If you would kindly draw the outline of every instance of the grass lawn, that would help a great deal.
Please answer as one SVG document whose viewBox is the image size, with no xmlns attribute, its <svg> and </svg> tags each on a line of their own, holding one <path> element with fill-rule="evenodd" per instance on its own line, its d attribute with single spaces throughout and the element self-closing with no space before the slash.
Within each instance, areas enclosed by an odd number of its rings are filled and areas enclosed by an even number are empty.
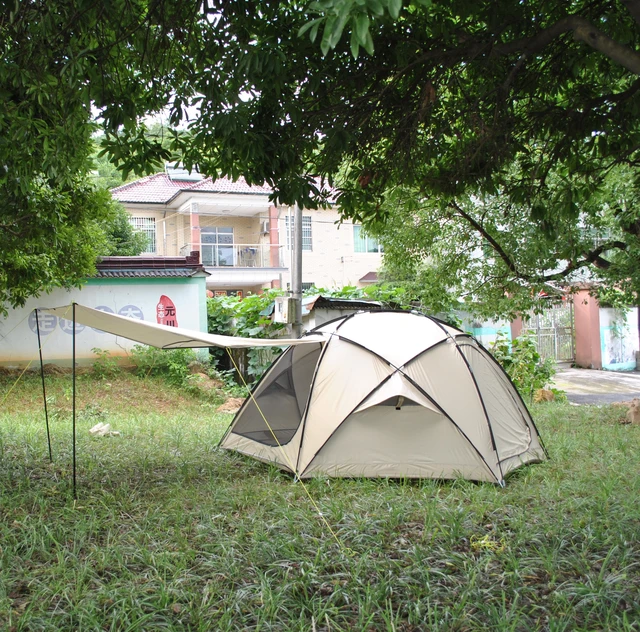
<svg viewBox="0 0 640 632">
<path fill-rule="evenodd" d="M 0 630 L 244 630 L 529 631 L 640 630 L 640 427 L 619 425 L 620 410 L 562 404 L 535 404 L 533 412 L 552 460 L 518 470 L 505 487 L 463 482 L 314 479 L 306 487 L 331 528 L 319 517 L 302 486 L 275 468 L 215 448 L 232 416 L 215 413 L 216 405 L 176 390 L 157 380 L 121 376 L 104 381 L 85 375 L 78 377 L 78 502 L 71 497 L 70 376 L 48 377 L 54 462 L 48 460 L 39 378 L 28 377 L 7 397 L 0 414 Z M 99 421 L 110 423 L 120 437 L 91 437 L 87 430 Z M 15 378 L 1 376 L 0 397 L 4 397 Z"/>
</svg>

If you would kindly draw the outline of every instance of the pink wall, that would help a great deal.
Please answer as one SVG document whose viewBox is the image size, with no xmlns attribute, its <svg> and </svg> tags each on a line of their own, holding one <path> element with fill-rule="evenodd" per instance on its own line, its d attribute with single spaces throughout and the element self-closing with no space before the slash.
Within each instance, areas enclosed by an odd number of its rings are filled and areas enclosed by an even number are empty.
<svg viewBox="0 0 640 632">
<path fill-rule="evenodd" d="M 274 206 L 270 206 L 269 211 L 269 235 L 271 248 L 270 249 L 271 267 L 280 267 L 279 255 L 280 251 L 279 246 L 278 223 L 278 209 Z"/>
<path fill-rule="evenodd" d="M 602 356 L 600 340 L 600 326 L 599 305 L 596 299 L 585 289 L 574 294 L 575 352 L 575 364 L 580 367 L 594 369 L 602 369 Z"/>
<path fill-rule="evenodd" d="M 520 336 L 522 332 L 523 326 L 523 322 L 522 317 L 518 317 L 510 323 L 511 332 L 511 336 L 512 340 Z"/>
<path fill-rule="evenodd" d="M 198 205 L 192 202 L 190 213 L 191 237 L 191 251 L 201 251 L 201 239 L 200 230 L 198 209 Z"/>
</svg>

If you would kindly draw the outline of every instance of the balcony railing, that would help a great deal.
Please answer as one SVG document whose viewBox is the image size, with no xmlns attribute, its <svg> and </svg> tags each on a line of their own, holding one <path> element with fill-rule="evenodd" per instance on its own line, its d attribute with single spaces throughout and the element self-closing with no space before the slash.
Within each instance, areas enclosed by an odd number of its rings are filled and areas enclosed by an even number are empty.
<svg viewBox="0 0 640 632">
<path fill-rule="evenodd" d="M 204 267 L 242 268 L 280 268 L 284 267 L 283 245 L 257 244 L 208 244 L 204 243 L 199 246 L 201 262 Z M 196 249 L 193 244 L 185 244 L 180 251 L 182 255 Z"/>
</svg>

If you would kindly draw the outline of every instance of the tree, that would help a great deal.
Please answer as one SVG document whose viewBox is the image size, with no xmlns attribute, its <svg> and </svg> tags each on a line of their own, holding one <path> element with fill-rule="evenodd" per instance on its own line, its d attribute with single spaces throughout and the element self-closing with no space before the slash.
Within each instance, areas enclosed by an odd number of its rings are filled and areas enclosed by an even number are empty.
<svg viewBox="0 0 640 632">
<path fill-rule="evenodd" d="M 619 167 L 611 173 L 591 199 L 582 204 L 578 218 L 560 216 L 553 221 L 556 232 L 550 233 L 531 221 L 521 205 L 515 205 L 506 195 L 459 196 L 447 199 L 422 197 L 414 190 L 397 188 L 387 202 L 388 220 L 384 228 L 372 229 L 384 246 L 385 256 L 383 278 L 401 285 L 433 312 L 444 312 L 458 308 L 483 316 L 512 316 L 542 306 L 540 298 L 560 300 L 573 286 L 588 283 L 604 289 L 608 298 L 612 284 L 618 287 L 618 300 L 631 300 L 635 288 L 639 287 L 637 267 L 631 265 L 637 254 L 637 238 L 625 229 L 629 214 L 636 216 L 638 193 L 628 168 Z"/>
<path fill-rule="evenodd" d="M 130 221 L 130 217 L 126 210 L 118 203 L 112 201 L 111 209 L 112 213 L 110 217 L 103 225 L 106 235 L 106 246 L 99 254 L 105 256 L 136 256 L 148 250 L 148 238 L 143 232 L 135 230 Z"/>
<path fill-rule="evenodd" d="M 372 226 L 386 219 L 395 188 L 402 187 L 447 205 L 461 196 L 505 196 L 549 235 L 557 231 L 556 220 L 577 222 L 581 206 L 598 191 L 606 174 L 619 163 L 634 169 L 638 161 L 640 89 L 639 71 L 640 1 L 576 0 L 572 2 L 467 0 L 323 0 L 306 5 L 298 1 L 219 0 L 172 2 L 165 0 L 113 0 L 101 4 L 90 0 L 2 2 L 0 88 L 8 106 L 0 116 L 0 164 L 8 166 L 0 177 L 1 193 L 14 197 L 11 216 L 23 205 L 33 185 L 42 178 L 54 189 L 68 190 L 77 174 L 87 172 L 93 107 L 99 114 L 107 155 L 124 173 L 141 173 L 169 157 L 170 151 L 147 133 L 143 115 L 167 109 L 170 126 L 187 128 L 172 138 L 171 151 L 180 151 L 185 163 L 209 175 L 245 176 L 249 182 L 269 182 L 280 202 L 313 206 L 333 195 L 318 184 L 317 175 L 338 188 L 338 200 L 345 215 Z M 631 212 L 625 233 L 637 237 L 637 219 Z M 635 266 L 636 243 L 619 251 Z"/>
<path fill-rule="evenodd" d="M 543 262 L 569 261 L 566 273 L 570 280 L 574 266 L 591 268 L 610 283 L 623 283 L 637 295 L 640 213 L 631 206 L 614 221 L 618 238 L 597 246 L 578 234 L 596 230 L 610 215 L 604 194 L 611 171 L 625 165 L 632 198 L 638 188 L 640 85 L 640 2 L 576 1 L 570 3 L 470 1 L 326 0 L 310 3 L 307 16 L 298 2 L 244 3 L 245 12 L 228 3 L 216 3 L 208 47 L 200 53 L 186 82 L 201 104 L 201 114 L 181 143 L 186 161 L 209 173 L 243 174 L 250 180 L 271 182 L 280 201 L 310 206 L 332 195 L 308 175 L 322 176 L 339 189 L 338 200 L 343 213 L 377 231 L 390 217 L 398 191 L 431 201 L 431 223 L 437 230 L 471 200 L 500 198 L 509 208 L 511 226 L 527 241 L 534 240 L 549 251 L 536 253 L 535 272 L 515 267 L 522 253 L 514 238 L 500 241 L 504 248 L 495 252 L 517 285 L 541 285 Z M 572 252 L 562 247 L 570 232 Z M 498 282 L 492 290 L 498 295 L 505 290 Z"/>
<path fill-rule="evenodd" d="M 94 143 L 91 153 L 91 179 L 98 187 L 110 189 L 136 179 L 135 173 L 129 173 L 125 176 L 122 171 L 108 157 L 107 152 L 103 146 L 106 140 L 104 133 L 94 135 Z M 161 122 L 156 121 L 145 127 L 145 137 L 152 142 L 158 142 L 165 152 L 164 157 L 174 162 L 181 162 L 181 157 L 171 151 L 173 137 L 182 131 L 172 129 Z M 160 161 L 150 163 L 152 167 L 155 165 L 160 166 Z M 140 168 L 136 172 L 141 173 Z"/>
<path fill-rule="evenodd" d="M 169 33 L 164 27 L 173 20 L 189 23 L 189 17 L 178 13 L 184 9 L 193 12 L 194 7 L 159 6 L 143 0 L 113 0 L 105 3 L 80 0 L 28 0 L 21 2 L 0 1 L 0 195 L 3 203 L 0 218 L 0 312 L 7 305 L 22 305 L 28 297 L 53 288 L 79 285 L 94 269 L 96 254 L 102 254 L 106 242 L 100 224 L 111 216 L 110 197 L 89 184 L 95 112 L 100 112 L 102 126 L 126 135 L 133 125 L 139 134 L 128 141 L 138 163 L 146 167 L 171 155 L 160 144 L 147 141 L 140 136 L 146 129 L 137 120 L 142 114 L 159 110 L 166 104 L 165 90 L 157 90 L 157 84 L 174 65 L 174 56 L 184 53 L 175 42 L 179 28 Z"/>
<path fill-rule="evenodd" d="M 80 181 L 71 183 L 68 189 L 50 186 L 43 177 L 40 181 L 33 178 L 27 195 L 18 200 L 4 197 L 0 224 L 0 312 L 6 312 L 5 304 L 23 305 L 28 298 L 57 287 L 69 288 L 81 285 L 88 274 L 95 270 L 96 253 L 106 249 L 105 235 L 101 224 L 109 218 L 109 194 Z"/>
</svg>

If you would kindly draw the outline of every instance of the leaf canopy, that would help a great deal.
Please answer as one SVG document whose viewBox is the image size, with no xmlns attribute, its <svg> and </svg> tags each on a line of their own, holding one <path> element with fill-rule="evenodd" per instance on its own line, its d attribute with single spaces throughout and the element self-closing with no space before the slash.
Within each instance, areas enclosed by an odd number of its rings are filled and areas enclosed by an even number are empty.
<svg viewBox="0 0 640 632">
<path fill-rule="evenodd" d="M 64 199 L 73 199 L 89 169 L 94 127 L 104 130 L 103 152 L 124 174 L 143 174 L 178 152 L 186 165 L 212 176 L 225 175 L 273 185 L 277 201 L 311 207 L 333 196 L 317 177 L 336 188 L 342 213 L 373 228 L 388 219 L 393 191 L 400 186 L 428 199 L 438 198 L 442 209 L 461 196 L 501 196 L 520 208 L 524 217 L 550 236 L 567 217 L 576 226 L 583 208 L 616 165 L 626 165 L 637 188 L 640 93 L 640 1 L 576 0 L 564 3 L 476 0 L 323 0 L 307 4 L 299 1 L 147 0 L 33 0 L 17 3 L 0 0 L 0 99 L 0 190 L 6 200 L 3 227 L 30 216 L 35 191 L 48 190 L 47 220 L 60 247 L 40 246 L 39 253 L 58 261 L 60 253 L 76 251 L 74 243 L 60 241 L 75 216 L 64 212 Z M 150 134 L 144 116 L 164 112 L 175 131 L 168 146 Z M 7 260 L 20 260 L 19 243 L 1 241 Z M 627 269 L 637 263 L 638 244 L 631 240 L 625 252 Z M 623 227 L 632 238 L 638 219 L 632 211 Z M 18 301 L 28 289 L 2 295 Z M 77 274 L 87 269 L 79 259 L 74 268 Z"/>
</svg>

